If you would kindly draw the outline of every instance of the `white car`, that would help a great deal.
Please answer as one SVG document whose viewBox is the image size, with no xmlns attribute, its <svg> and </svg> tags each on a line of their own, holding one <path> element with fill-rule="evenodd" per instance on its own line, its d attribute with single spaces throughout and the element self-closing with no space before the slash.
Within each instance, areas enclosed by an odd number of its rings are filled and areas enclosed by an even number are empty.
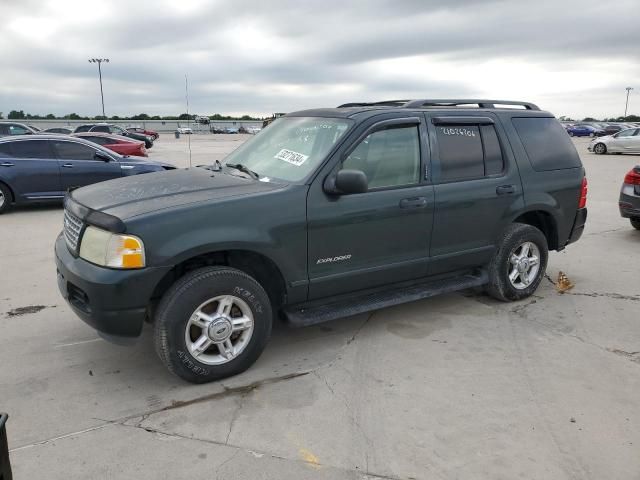
<svg viewBox="0 0 640 480">
<path fill-rule="evenodd" d="M 622 130 L 612 135 L 595 138 L 591 141 L 588 147 L 588 151 L 598 154 L 615 153 L 640 153 L 640 128 L 631 128 L 629 129 Z"/>
<path fill-rule="evenodd" d="M 178 127 L 177 131 L 181 134 L 193 134 L 193 130 L 189 127 Z"/>
</svg>

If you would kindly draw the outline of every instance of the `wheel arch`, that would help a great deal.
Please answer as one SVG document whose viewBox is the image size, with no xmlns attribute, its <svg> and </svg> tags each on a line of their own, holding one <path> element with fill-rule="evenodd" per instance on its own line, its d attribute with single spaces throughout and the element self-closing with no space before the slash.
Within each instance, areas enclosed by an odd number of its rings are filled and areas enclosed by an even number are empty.
<svg viewBox="0 0 640 480">
<path fill-rule="evenodd" d="M 0 179 L 0 184 L 1 184 L 6 187 L 9 192 L 10 196 L 9 203 L 15 203 L 16 201 L 16 197 L 15 193 L 12 188 L 7 182 L 2 179 Z"/>
<path fill-rule="evenodd" d="M 549 250 L 557 250 L 559 247 L 559 236 L 557 220 L 555 218 L 552 213 L 545 210 L 537 209 L 522 213 L 517 217 L 513 219 L 513 223 L 521 223 L 529 225 L 539 229 L 544 235 L 547 241 Z"/>
<path fill-rule="evenodd" d="M 223 249 L 198 253 L 183 259 L 167 272 L 155 287 L 150 302 L 155 305 L 172 284 L 187 273 L 201 267 L 214 266 L 228 266 L 240 270 L 254 278 L 266 290 L 275 312 L 285 302 L 287 293 L 285 280 L 280 269 L 274 261 L 262 253 L 246 249 Z"/>
</svg>

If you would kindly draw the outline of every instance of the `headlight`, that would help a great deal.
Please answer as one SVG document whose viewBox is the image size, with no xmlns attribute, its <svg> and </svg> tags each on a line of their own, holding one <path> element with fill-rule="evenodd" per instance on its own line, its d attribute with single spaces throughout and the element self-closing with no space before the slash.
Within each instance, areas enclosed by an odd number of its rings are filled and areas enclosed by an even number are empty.
<svg viewBox="0 0 640 480">
<path fill-rule="evenodd" d="M 107 267 L 124 269 L 139 268 L 145 267 L 145 261 L 144 246 L 142 240 L 137 237 L 130 235 L 115 234 L 89 225 L 86 229 L 82 238 L 79 256 L 92 263 Z"/>
</svg>

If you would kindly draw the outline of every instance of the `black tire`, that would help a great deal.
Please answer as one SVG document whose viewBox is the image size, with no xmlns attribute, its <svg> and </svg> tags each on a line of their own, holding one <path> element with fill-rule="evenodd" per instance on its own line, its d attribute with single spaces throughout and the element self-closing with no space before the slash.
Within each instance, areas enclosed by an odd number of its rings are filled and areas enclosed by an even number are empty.
<svg viewBox="0 0 640 480">
<path fill-rule="evenodd" d="M 176 282 L 164 295 L 159 304 L 155 315 L 154 334 L 156 351 L 162 361 L 172 373 L 189 382 L 196 383 L 204 383 L 238 374 L 249 368 L 258 358 L 264 349 L 271 334 L 272 322 L 272 310 L 268 295 L 259 283 L 250 276 L 239 270 L 224 266 L 203 268 L 190 272 Z M 236 357 L 221 365 L 211 365 L 200 361 L 190 353 L 186 345 L 185 334 L 190 317 L 203 302 L 220 295 L 231 295 L 243 299 L 250 309 L 253 316 L 253 332 L 244 350 Z"/>
<path fill-rule="evenodd" d="M 600 142 L 595 144 L 593 148 L 594 153 L 599 154 L 606 154 L 607 152 L 607 148 L 605 144 Z"/>
<path fill-rule="evenodd" d="M 572 132 L 568 132 L 569 136 L 572 137 L 574 136 L 574 133 Z"/>
<path fill-rule="evenodd" d="M 514 223 L 507 228 L 503 234 L 489 266 L 489 283 L 486 289 L 488 294 L 501 301 L 517 301 L 528 297 L 534 293 L 545 274 L 548 258 L 548 246 L 546 238 L 540 230 L 530 225 L 519 223 Z M 532 242 L 539 250 L 539 268 L 537 273 L 526 288 L 520 289 L 515 288 L 509 279 L 509 271 L 512 265 L 509 258 L 526 242 Z"/>
<path fill-rule="evenodd" d="M 12 196 L 10 191 L 8 187 L 4 184 L 0 182 L 0 214 L 4 213 L 10 208 L 12 201 Z"/>
<path fill-rule="evenodd" d="M 630 218 L 630 222 L 633 228 L 640 230 L 640 217 L 635 217 L 637 218 Z"/>
</svg>

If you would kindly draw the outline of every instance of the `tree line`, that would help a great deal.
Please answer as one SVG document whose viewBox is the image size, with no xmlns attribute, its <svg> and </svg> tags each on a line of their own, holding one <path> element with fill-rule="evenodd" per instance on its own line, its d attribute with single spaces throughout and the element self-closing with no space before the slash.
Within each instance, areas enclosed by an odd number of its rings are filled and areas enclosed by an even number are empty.
<svg viewBox="0 0 640 480">
<path fill-rule="evenodd" d="M 8 113 L 7 118 L 13 120 L 52 120 L 56 119 L 65 120 L 186 120 L 195 120 L 199 115 L 183 113 L 179 115 L 171 116 L 151 116 L 145 113 L 141 113 L 133 116 L 96 116 L 92 117 L 88 116 L 82 116 L 76 113 L 72 113 L 61 116 L 57 116 L 51 113 L 44 115 L 26 113 L 22 110 L 12 110 Z M 239 117 L 217 114 L 206 117 L 212 120 L 263 120 L 263 118 L 246 115 Z M 0 112 L 0 119 L 4 119 L 2 111 Z"/>
</svg>

